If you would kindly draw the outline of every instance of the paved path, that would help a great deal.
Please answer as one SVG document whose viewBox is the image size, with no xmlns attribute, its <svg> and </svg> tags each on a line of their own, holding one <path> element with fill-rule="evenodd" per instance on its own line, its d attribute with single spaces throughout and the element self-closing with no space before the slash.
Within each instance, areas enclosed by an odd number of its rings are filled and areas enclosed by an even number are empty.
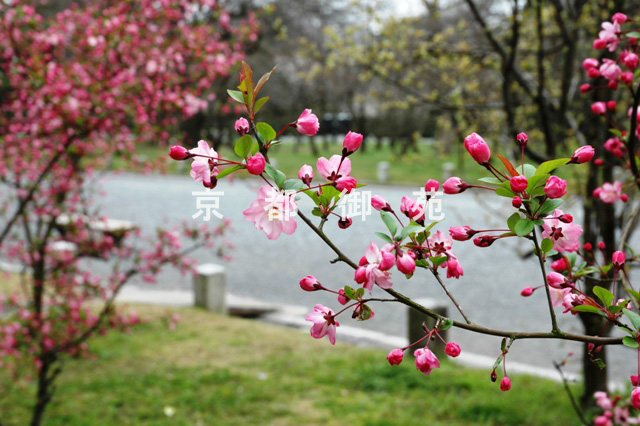
<svg viewBox="0 0 640 426">
<path fill-rule="evenodd" d="M 353 285 L 353 271 L 344 264 L 328 264 L 336 256 L 299 220 L 298 229 L 293 236 L 283 235 L 274 242 L 243 219 L 242 213 L 254 198 L 260 183 L 256 180 L 237 180 L 233 183 L 222 181 L 216 190 L 225 192 L 220 198 L 220 213 L 232 220 L 234 230 L 230 237 L 237 248 L 232 252 L 233 260 L 225 262 L 208 252 L 197 253 L 196 258 L 201 262 L 224 263 L 228 270 L 228 290 L 237 295 L 261 299 L 267 302 L 306 306 L 310 311 L 315 303 L 322 303 L 335 309 L 340 306 L 331 295 L 302 292 L 297 283 L 305 275 L 312 274 L 329 287 L 337 288 L 346 284 Z M 490 327 L 526 331 L 549 330 L 548 313 L 542 291 L 525 300 L 518 294 L 525 285 L 535 286 L 543 283 L 534 258 L 522 259 L 518 252 L 527 250 L 524 244 L 519 249 L 513 240 L 500 240 L 490 247 L 481 249 L 468 242 L 455 242 L 454 249 L 466 273 L 458 280 L 452 279 L 445 281 L 472 321 Z M 191 193 L 202 189 L 187 176 L 171 176 L 122 174 L 108 176 L 103 180 L 104 196 L 99 198 L 105 213 L 115 218 L 131 220 L 141 225 L 143 231 L 152 232 L 156 226 L 189 220 L 196 211 L 195 198 Z M 463 194 L 444 197 L 443 207 L 446 217 L 436 228 L 448 233 L 449 226 L 466 224 L 479 229 L 486 225 L 504 227 L 504 221 L 512 210 L 508 203 L 483 207 L 483 200 L 469 191 Z M 582 345 L 568 342 L 518 341 L 513 346 L 509 356 L 512 360 L 549 368 L 553 360 L 560 360 L 570 352 L 577 352 L 569 370 L 578 371 Z M 346 230 L 339 229 L 335 223 L 328 223 L 324 229 L 347 255 L 356 260 L 362 256 L 375 231 L 385 231 L 376 211 L 364 220 L 354 217 L 354 225 Z M 387 303 L 372 306 L 377 315 L 372 321 L 356 322 L 346 317 L 340 320 L 343 324 L 400 336 L 406 336 L 406 310 L 403 305 Z M 427 297 L 446 301 L 443 291 L 433 278 L 422 271 L 408 281 L 396 271 L 393 275 L 394 288 L 414 298 Z M 452 329 L 451 336 L 463 349 L 472 353 L 495 357 L 499 354 L 500 339 Z M 636 369 L 635 353 L 625 348 L 614 348 L 609 364 L 617 377 L 628 377 Z M 362 189 L 384 196 L 397 210 L 401 197 L 419 189 L 371 185 Z M 191 277 L 184 277 L 174 271 L 168 271 L 160 277 L 158 286 L 185 289 L 191 287 Z M 581 326 L 578 321 L 557 308 L 561 327 L 566 331 L 581 332 Z M 309 211 L 311 202 L 304 198 L 298 203 L 302 211 Z M 579 208 L 568 209 L 579 220 Z M 450 316 L 461 319 L 450 304 Z M 385 297 L 379 289 L 373 294 Z M 217 219 L 213 218 L 210 225 L 215 227 Z M 373 235 L 374 240 L 381 246 L 381 241 Z"/>
</svg>

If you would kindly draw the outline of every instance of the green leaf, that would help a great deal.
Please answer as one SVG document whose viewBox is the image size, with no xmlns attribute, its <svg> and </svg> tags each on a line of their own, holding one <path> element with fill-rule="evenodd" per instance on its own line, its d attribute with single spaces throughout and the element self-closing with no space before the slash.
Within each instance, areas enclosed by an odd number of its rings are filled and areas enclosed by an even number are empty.
<svg viewBox="0 0 640 426">
<path fill-rule="evenodd" d="M 446 318 L 442 323 L 440 330 L 445 331 L 452 327 L 453 325 L 453 320 L 450 318 Z"/>
<path fill-rule="evenodd" d="M 384 240 L 388 243 L 393 244 L 393 239 L 389 236 L 388 235 L 381 232 L 375 232 L 375 234 Z"/>
<path fill-rule="evenodd" d="M 416 260 L 416 266 L 419 267 L 427 269 L 429 269 L 429 265 L 427 261 L 428 260 L 423 259 L 420 259 Z"/>
<path fill-rule="evenodd" d="M 230 97 L 237 102 L 243 104 L 245 104 L 245 102 L 243 94 L 241 91 L 234 90 L 230 90 L 228 89 L 227 91 Z"/>
<path fill-rule="evenodd" d="M 343 290 L 346 297 L 350 298 L 348 299 L 357 300 L 358 298 L 356 292 L 352 287 L 348 286 L 345 285 Z"/>
<path fill-rule="evenodd" d="M 301 180 L 297 179 L 289 179 L 284 182 L 282 189 L 287 190 L 296 190 L 296 191 L 305 187 L 306 186 Z"/>
<path fill-rule="evenodd" d="M 335 200 L 339 200 L 341 192 L 336 189 L 335 187 L 331 186 L 326 186 L 322 188 L 322 193 L 320 196 L 321 203 L 327 205 L 331 202 Z"/>
<path fill-rule="evenodd" d="M 613 300 L 613 294 L 608 290 L 600 286 L 595 286 L 593 289 L 593 293 L 603 302 L 604 306 L 608 306 L 612 304 Z"/>
<path fill-rule="evenodd" d="M 269 96 L 266 96 L 259 99 L 255 102 L 254 109 L 254 114 L 256 114 L 261 108 L 270 98 Z"/>
<path fill-rule="evenodd" d="M 573 268 L 576 262 L 577 258 L 577 253 L 573 252 L 566 255 L 566 256 L 568 259 L 571 267 Z"/>
<path fill-rule="evenodd" d="M 551 160 L 543 163 L 539 165 L 534 175 L 545 175 L 550 173 L 557 168 L 566 164 L 569 162 L 570 158 L 561 158 L 559 159 Z"/>
<path fill-rule="evenodd" d="M 544 238 L 541 243 L 541 248 L 544 253 L 551 251 L 553 248 L 553 240 L 552 240 L 549 238 Z"/>
<path fill-rule="evenodd" d="M 510 230 L 515 232 L 515 226 L 517 222 L 521 219 L 519 213 L 516 212 L 509 217 L 507 223 L 508 227 Z"/>
<path fill-rule="evenodd" d="M 237 140 L 234 147 L 234 151 L 239 157 L 244 158 L 248 157 L 251 152 L 254 141 L 250 135 L 246 134 Z"/>
<path fill-rule="evenodd" d="M 640 38 L 640 32 L 636 31 L 634 31 L 632 32 L 626 33 L 626 36 L 630 38 Z"/>
<path fill-rule="evenodd" d="M 261 137 L 264 143 L 266 143 L 271 141 L 276 138 L 276 133 L 274 129 L 267 123 L 263 122 L 260 122 L 256 124 L 256 129 L 258 133 Z"/>
<path fill-rule="evenodd" d="M 623 307 L 624 306 L 619 306 L 613 305 L 608 307 L 609 312 L 613 314 L 616 314 L 622 311 Z"/>
<path fill-rule="evenodd" d="M 499 367 L 502 362 L 503 357 L 501 354 L 496 360 L 493 365 L 493 370 L 495 370 Z"/>
<path fill-rule="evenodd" d="M 320 199 L 317 194 L 315 190 L 307 189 L 309 190 L 302 191 L 307 195 L 313 200 L 316 205 L 320 204 Z"/>
<path fill-rule="evenodd" d="M 390 214 L 389 213 L 384 211 L 380 211 L 380 214 L 383 221 L 391 233 L 392 236 L 395 236 L 397 232 L 398 226 L 398 225 L 395 218 Z"/>
<path fill-rule="evenodd" d="M 623 312 L 631 322 L 636 330 L 640 330 L 640 316 L 636 313 L 627 309 L 623 309 Z"/>
<path fill-rule="evenodd" d="M 283 172 L 280 171 L 274 168 L 269 164 L 267 163 L 265 167 L 265 171 L 267 175 L 271 177 L 279 188 L 282 188 L 283 185 L 286 178 L 286 177 Z"/>
<path fill-rule="evenodd" d="M 528 179 L 535 175 L 536 171 L 536 169 L 533 165 L 529 164 L 525 164 L 524 167 L 524 176 L 528 178 Z"/>
<path fill-rule="evenodd" d="M 588 312 L 598 314 L 602 316 L 606 316 L 601 310 L 594 306 L 588 305 L 579 305 L 572 308 L 572 311 L 581 312 Z"/>
<path fill-rule="evenodd" d="M 636 301 L 640 301 L 640 293 L 637 292 L 637 291 L 630 289 L 627 290 L 627 291 Z"/>
<path fill-rule="evenodd" d="M 363 296 L 365 292 L 365 289 L 361 287 L 356 290 L 356 296 L 359 298 Z"/>
<path fill-rule="evenodd" d="M 360 314 L 359 314 L 357 319 L 360 320 L 367 320 L 371 318 L 372 312 L 369 306 L 365 304 L 362 304 Z"/>
<path fill-rule="evenodd" d="M 619 130 L 615 128 L 610 128 L 609 131 L 613 134 L 619 137 L 622 137 L 622 132 Z"/>
<path fill-rule="evenodd" d="M 421 232 L 425 230 L 426 228 L 422 226 L 418 225 L 407 225 L 407 226 L 403 228 L 400 234 L 400 241 L 401 241 L 408 236 L 413 233 L 417 232 Z"/>
<path fill-rule="evenodd" d="M 495 184 L 498 185 L 502 183 L 503 182 L 494 177 L 484 177 L 477 180 L 479 180 L 479 181 L 491 184 Z"/>
<path fill-rule="evenodd" d="M 322 217 L 322 213 L 320 209 L 318 207 L 314 207 L 311 212 L 313 216 Z"/>
<path fill-rule="evenodd" d="M 625 346 L 632 348 L 638 348 L 640 345 L 639 343 L 635 341 L 632 337 L 628 336 L 624 336 L 622 341 Z"/>
<path fill-rule="evenodd" d="M 259 143 L 256 141 L 255 140 L 252 146 L 250 155 L 252 156 L 256 154 L 259 150 Z"/>
<path fill-rule="evenodd" d="M 434 267 L 438 267 L 442 265 L 446 260 L 447 262 L 447 257 L 445 256 L 437 256 L 435 257 L 431 257 L 430 260 L 431 260 Z"/>
<path fill-rule="evenodd" d="M 524 218 L 523 219 L 519 219 L 514 228 L 514 232 L 519 236 L 523 236 L 528 234 L 533 230 L 535 225 L 534 224 L 531 220 Z"/>
<path fill-rule="evenodd" d="M 512 198 L 516 195 L 512 190 L 507 188 L 501 187 L 497 188 L 496 189 L 496 194 L 500 196 Z"/>
<path fill-rule="evenodd" d="M 533 197 L 539 197 L 545 195 L 544 188 L 545 187 L 540 186 L 530 191 L 530 195 Z"/>
<path fill-rule="evenodd" d="M 244 168 L 240 165 L 235 165 L 235 166 L 222 169 L 217 176 L 217 179 L 221 179 L 226 176 L 238 170 Z"/>
<path fill-rule="evenodd" d="M 600 369 L 602 369 L 606 368 L 606 364 L 602 359 L 598 358 L 593 360 Z"/>
<path fill-rule="evenodd" d="M 548 177 L 547 173 L 544 175 L 534 175 L 528 178 L 528 181 L 527 192 L 531 193 L 533 189 L 537 187 L 542 181 L 546 181 Z"/>
<path fill-rule="evenodd" d="M 558 207 L 563 203 L 563 199 L 547 199 L 542 205 L 538 211 L 539 214 L 543 214 L 548 213 L 554 210 Z"/>
</svg>

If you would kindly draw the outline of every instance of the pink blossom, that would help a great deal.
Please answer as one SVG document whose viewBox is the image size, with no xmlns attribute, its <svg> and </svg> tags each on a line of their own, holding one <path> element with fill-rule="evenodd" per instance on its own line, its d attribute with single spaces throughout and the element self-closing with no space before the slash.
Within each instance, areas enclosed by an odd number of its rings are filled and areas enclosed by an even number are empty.
<svg viewBox="0 0 640 426">
<path fill-rule="evenodd" d="M 415 200 L 407 196 L 402 196 L 400 210 L 403 213 L 409 218 L 414 221 L 421 223 L 425 220 L 425 210 L 423 206 Z"/>
<path fill-rule="evenodd" d="M 331 181 L 335 181 L 342 177 L 349 176 L 351 172 L 351 162 L 349 158 L 344 158 L 339 155 L 334 155 L 328 160 L 323 157 L 319 158 L 317 161 L 316 167 L 319 173 L 326 179 Z"/>
<path fill-rule="evenodd" d="M 374 195 L 371 199 L 371 204 L 373 208 L 379 211 L 391 211 L 391 208 L 387 201 L 382 197 L 378 195 Z"/>
<path fill-rule="evenodd" d="M 623 60 L 624 63 L 627 68 L 633 71 L 637 68 L 640 61 L 640 60 L 637 54 L 632 52 L 627 52 Z"/>
<path fill-rule="evenodd" d="M 355 280 L 359 283 L 363 283 L 365 288 L 372 292 L 373 285 L 375 284 L 384 289 L 390 288 L 392 284 L 388 270 L 395 264 L 395 256 L 385 246 L 381 251 L 374 242 L 371 242 L 365 251 L 365 264 L 356 270 Z"/>
<path fill-rule="evenodd" d="M 517 209 L 519 209 L 522 205 L 523 204 L 522 199 L 520 196 L 514 196 L 512 199 L 512 206 Z"/>
<path fill-rule="evenodd" d="M 457 194 L 465 191 L 469 186 L 469 185 L 464 182 L 458 177 L 451 177 L 444 182 L 443 187 L 445 194 Z"/>
<path fill-rule="evenodd" d="M 321 284 L 319 282 L 314 276 L 310 275 L 308 275 L 301 280 L 299 284 L 302 289 L 309 292 L 319 290 L 323 288 Z"/>
<path fill-rule="evenodd" d="M 599 189 L 597 195 L 603 202 L 611 204 L 621 199 L 622 193 L 622 185 L 620 181 L 616 181 L 612 184 L 606 181 Z"/>
<path fill-rule="evenodd" d="M 437 180 L 431 179 L 430 179 L 426 182 L 425 186 L 425 190 L 427 194 L 431 194 L 437 192 L 440 186 L 440 184 Z"/>
<path fill-rule="evenodd" d="M 573 223 L 563 223 L 558 218 L 564 214 L 563 210 L 557 209 L 551 213 L 549 217 L 544 219 L 542 238 L 550 238 L 554 243 L 553 248 L 559 252 L 571 252 L 579 250 L 580 246 L 579 239 L 583 231 L 582 227 L 580 225 Z"/>
<path fill-rule="evenodd" d="M 310 136 L 314 136 L 318 132 L 319 128 L 319 121 L 316 115 L 312 113 L 312 109 L 305 109 L 299 117 L 295 123 L 296 130 L 300 133 L 304 135 Z"/>
<path fill-rule="evenodd" d="M 306 185 L 310 184 L 314 176 L 313 168 L 309 165 L 305 164 L 300 169 L 298 175 L 299 179 Z"/>
<path fill-rule="evenodd" d="M 446 256 L 449 258 L 457 258 L 452 250 L 453 240 L 447 236 L 442 231 L 438 230 L 430 236 L 426 240 L 431 256 Z"/>
<path fill-rule="evenodd" d="M 580 92 L 584 94 L 585 93 L 589 92 L 591 89 L 592 88 L 590 84 L 585 83 L 580 86 Z"/>
<path fill-rule="evenodd" d="M 570 312 L 576 316 L 577 312 L 572 310 L 574 307 L 582 305 L 585 298 L 584 294 L 576 294 L 571 292 L 567 292 L 563 297 L 562 304 L 565 308 L 564 313 Z"/>
<path fill-rule="evenodd" d="M 625 13 L 618 12 L 613 15 L 612 20 L 614 23 L 621 24 L 625 23 L 628 19 L 627 15 L 623 14 Z"/>
<path fill-rule="evenodd" d="M 310 333 L 313 338 L 319 339 L 327 335 L 331 344 L 335 344 L 336 338 L 336 327 L 340 325 L 336 320 L 332 310 L 320 304 L 316 304 L 312 312 L 306 315 L 305 320 L 313 323 Z"/>
<path fill-rule="evenodd" d="M 568 287 L 569 282 L 565 276 L 557 272 L 551 272 L 547 274 L 546 279 L 550 287 L 558 289 Z"/>
<path fill-rule="evenodd" d="M 192 161 L 190 176 L 197 182 L 202 182 L 206 186 L 211 184 L 211 175 L 216 176 L 218 173 L 217 167 L 218 155 L 214 149 L 210 148 L 207 142 L 201 139 L 198 143 L 198 147 L 189 150 L 189 153 L 194 156 Z"/>
<path fill-rule="evenodd" d="M 458 279 L 459 277 L 464 275 L 464 272 L 462 267 L 458 261 L 457 259 L 452 257 L 446 262 L 447 270 L 447 278 L 454 278 Z"/>
<path fill-rule="evenodd" d="M 448 342 L 445 347 L 444 353 L 445 352 L 448 356 L 455 357 L 459 356 L 461 352 L 460 346 L 457 343 L 453 342 Z"/>
<path fill-rule="evenodd" d="M 400 256 L 397 257 L 396 262 L 396 266 L 401 273 L 406 274 L 413 274 L 415 270 L 416 266 L 415 260 L 407 252 L 403 252 Z"/>
<path fill-rule="evenodd" d="M 254 223 L 256 229 L 263 230 L 269 239 L 276 239 L 280 236 L 281 232 L 290 235 L 294 233 L 298 224 L 293 217 L 297 211 L 297 205 L 291 196 L 286 196 L 279 191 L 266 185 L 259 188 L 257 199 L 252 202 L 249 208 L 242 212 L 246 220 Z"/>
<path fill-rule="evenodd" d="M 622 72 L 616 61 L 606 58 L 604 58 L 602 63 L 599 68 L 601 76 L 609 80 L 618 80 Z"/>
<path fill-rule="evenodd" d="M 568 268 L 567 262 L 566 262 L 564 257 L 552 262 L 551 267 L 554 271 L 559 272 L 561 272 L 567 270 Z"/>
<path fill-rule="evenodd" d="M 632 404 L 635 409 L 640 409 L 640 389 L 639 387 L 635 387 L 632 392 L 631 395 L 631 400 Z"/>
<path fill-rule="evenodd" d="M 591 106 L 592 112 L 597 115 L 604 115 L 606 112 L 606 103 L 604 102 L 594 102 Z"/>
<path fill-rule="evenodd" d="M 567 182 L 564 180 L 556 176 L 551 176 L 547 181 L 544 188 L 544 191 L 548 198 L 554 199 L 559 198 L 566 194 L 566 188 Z"/>
<path fill-rule="evenodd" d="M 604 144 L 604 148 L 608 151 L 612 153 L 616 158 L 621 158 L 625 150 L 625 146 L 617 137 L 613 137 L 606 140 Z"/>
<path fill-rule="evenodd" d="M 242 117 L 235 121 L 235 130 L 241 137 L 249 132 L 249 122 L 243 117 Z"/>
<path fill-rule="evenodd" d="M 620 41 L 619 37 L 621 32 L 619 23 L 617 22 L 612 23 L 604 21 L 601 26 L 602 28 L 598 35 L 599 39 L 605 42 L 608 48 L 611 52 L 615 51 Z"/>
<path fill-rule="evenodd" d="M 336 180 L 336 186 L 337 190 L 341 192 L 345 190 L 347 194 L 357 187 L 357 180 L 354 178 L 350 176 L 344 176 Z"/>
<path fill-rule="evenodd" d="M 580 164 L 588 162 L 594 157 L 595 151 L 593 147 L 589 145 L 585 145 L 577 149 L 572 156 L 570 162 Z"/>
<path fill-rule="evenodd" d="M 590 69 L 599 67 L 599 63 L 598 59 L 592 58 L 587 58 L 583 60 L 582 66 L 584 71 L 589 71 Z"/>
<path fill-rule="evenodd" d="M 509 378 L 505 376 L 501 381 L 500 386 L 501 391 L 507 391 L 511 389 L 511 382 Z"/>
<path fill-rule="evenodd" d="M 466 241 L 472 238 L 478 231 L 473 230 L 470 226 L 453 226 L 449 228 L 449 233 L 452 238 L 457 241 Z"/>
<path fill-rule="evenodd" d="M 594 426 L 613 426 L 613 424 L 610 419 L 607 416 L 603 415 L 599 415 L 601 416 L 597 416 L 594 420 Z"/>
<path fill-rule="evenodd" d="M 184 147 L 175 145 L 177 146 L 171 146 L 169 155 L 172 159 L 177 160 L 183 160 L 189 157 L 189 153 Z"/>
<path fill-rule="evenodd" d="M 403 358 L 403 350 L 398 348 L 397 348 L 395 349 L 394 349 L 387 355 L 387 359 L 391 366 L 392 365 L 398 365 L 402 362 Z"/>
<path fill-rule="evenodd" d="M 338 292 L 338 302 L 342 305 L 346 305 L 351 299 L 348 298 L 345 293 L 344 288 L 340 288 Z"/>
<path fill-rule="evenodd" d="M 349 131 L 345 137 L 343 143 L 343 150 L 344 156 L 349 155 L 358 150 L 362 143 L 363 139 L 363 135 L 355 132 Z"/>
<path fill-rule="evenodd" d="M 596 39 L 593 43 L 593 48 L 596 49 L 602 49 L 606 48 L 607 44 L 606 40 L 600 39 Z"/>
<path fill-rule="evenodd" d="M 440 367 L 440 363 L 437 358 L 429 348 L 420 348 L 415 351 L 414 354 L 416 361 L 416 368 L 423 373 L 428 376 L 432 370 L 432 369 Z"/>
<path fill-rule="evenodd" d="M 612 261 L 616 269 L 620 269 L 624 264 L 626 261 L 626 256 L 624 252 L 620 251 L 615 251 L 612 256 Z"/>
<path fill-rule="evenodd" d="M 634 77 L 632 72 L 630 72 L 626 71 L 628 72 L 623 72 L 620 77 L 620 82 L 621 80 L 624 84 L 629 85 L 633 82 Z"/>
<path fill-rule="evenodd" d="M 520 176 L 515 176 L 510 179 L 510 186 L 511 188 L 514 192 L 518 193 L 522 192 L 526 190 L 528 185 L 528 181 L 526 177 L 522 175 L 518 175 Z"/>
<path fill-rule="evenodd" d="M 487 144 L 481 136 L 474 132 L 465 138 L 464 143 L 465 148 L 473 158 L 476 161 L 480 164 L 483 164 L 489 161 L 490 155 L 490 150 Z"/>
<path fill-rule="evenodd" d="M 571 288 L 568 287 L 563 289 L 549 288 L 552 302 L 552 306 L 560 306 L 563 304 L 564 296 L 570 292 L 571 292 Z"/>
<path fill-rule="evenodd" d="M 257 154 L 247 159 L 247 169 L 250 174 L 256 175 L 260 175 L 264 171 L 266 164 L 265 158 L 261 153 L 257 153 Z"/>
</svg>

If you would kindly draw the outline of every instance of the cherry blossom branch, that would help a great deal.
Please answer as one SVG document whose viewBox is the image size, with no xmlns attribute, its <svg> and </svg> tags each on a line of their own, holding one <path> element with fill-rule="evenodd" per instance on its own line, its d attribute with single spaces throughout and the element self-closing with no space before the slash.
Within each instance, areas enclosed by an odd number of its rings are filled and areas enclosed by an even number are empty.
<svg viewBox="0 0 640 426">
<path fill-rule="evenodd" d="M 455 327 L 474 332 L 501 337 L 511 338 L 515 340 L 520 339 L 558 339 L 575 341 L 603 345 L 622 344 L 622 337 L 617 338 L 609 337 L 601 337 L 563 332 L 557 326 L 550 332 L 518 332 L 487 328 L 473 323 L 461 322 L 452 320 Z M 349 258 L 328 238 L 324 232 L 315 226 L 302 212 L 298 212 L 298 216 L 337 254 L 338 258 L 331 263 L 342 261 L 346 263 L 354 269 L 357 269 L 358 265 Z M 386 292 L 396 298 L 399 302 L 420 312 L 436 320 L 445 320 L 449 318 L 428 309 L 404 295 L 392 289 L 382 289 Z"/>
<path fill-rule="evenodd" d="M 577 415 L 580 419 L 584 426 L 587 426 L 591 424 L 585 419 L 583 412 L 578 405 L 568 384 L 568 381 L 562 370 L 561 365 L 555 361 L 552 362 L 554 366 L 559 373 L 564 386 L 566 392 L 575 411 Z"/>
<path fill-rule="evenodd" d="M 537 256 L 541 270 L 547 299 L 548 306 L 550 314 L 552 326 L 552 331 L 557 332 L 561 332 L 557 324 L 557 320 L 553 309 L 553 305 L 550 290 L 549 285 L 546 279 L 546 272 L 543 259 L 542 260 L 541 250 L 538 239 L 535 229 L 532 232 L 533 237 L 533 241 L 537 252 Z"/>
<path fill-rule="evenodd" d="M 448 290 L 444 283 L 442 281 L 439 274 L 436 270 L 432 270 L 432 272 L 434 276 L 441 286 L 449 298 L 454 304 L 459 312 L 462 316 L 468 325 L 473 323 L 470 320 L 466 315 L 454 297 Z"/>
<path fill-rule="evenodd" d="M 633 175 L 636 186 L 640 189 L 640 179 L 635 151 L 636 139 L 636 131 L 638 123 L 637 120 L 637 111 L 640 104 L 640 85 L 633 94 L 633 103 L 631 117 L 631 123 L 627 149 L 629 153 L 629 165 Z"/>
</svg>

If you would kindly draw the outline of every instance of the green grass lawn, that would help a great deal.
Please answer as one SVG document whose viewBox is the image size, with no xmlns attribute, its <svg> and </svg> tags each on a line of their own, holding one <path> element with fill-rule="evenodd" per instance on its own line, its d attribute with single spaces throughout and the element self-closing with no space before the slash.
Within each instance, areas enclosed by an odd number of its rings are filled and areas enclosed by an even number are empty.
<svg viewBox="0 0 640 426">
<path fill-rule="evenodd" d="M 417 371 L 408 356 L 400 366 L 391 367 L 386 360 L 386 351 L 360 348 L 338 343 L 334 348 L 326 339 L 318 341 L 294 330 L 252 321 L 219 316 L 195 309 L 180 309 L 181 322 L 173 333 L 159 319 L 168 317 L 168 309 L 157 307 L 135 307 L 142 317 L 149 317 L 151 321 L 134 329 L 132 334 L 113 333 L 95 340 L 93 346 L 97 359 L 68 361 L 58 383 L 57 393 L 45 416 L 45 425 L 346 425 L 569 425 L 578 423 L 560 384 L 524 376 L 512 376 L 512 391 L 500 392 L 499 383 L 489 381 L 489 370 L 468 370 L 446 361 L 428 377 Z M 16 385 L 0 373 L 0 418 L 3 425 L 22 425 L 28 422 L 34 391 L 33 383 Z"/>
<path fill-rule="evenodd" d="M 377 183 L 378 162 L 385 161 L 389 163 L 389 184 L 423 185 L 429 179 L 443 180 L 443 164 L 449 162 L 455 166 L 454 174 L 465 177 L 465 181 L 472 181 L 489 173 L 472 160 L 466 152 L 460 155 L 442 153 L 432 145 L 423 141 L 417 144 L 417 151 L 409 150 L 407 154 L 401 156 L 401 149 L 397 146 L 394 150 L 387 144 L 382 144 L 379 148 L 371 141 L 365 152 L 359 151 L 350 156 L 352 164 L 352 175 L 364 183 Z M 297 177 L 298 170 L 304 163 L 313 166 L 316 174 L 315 167 L 318 156 L 313 156 L 309 141 L 305 137 L 299 146 L 292 142 L 276 145 L 269 151 L 270 159 L 276 159 L 278 169 L 282 170 L 289 178 Z M 320 140 L 316 142 L 319 155 L 329 158 L 333 155 L 341 153 L 342 145 L 338 140 L 325 143 Z M 138 148 L 138 154 L 149 160 L 153 160 L 159 157 L 168 157 L 168 149 L 146 146 Z M 169 160 L 168 172 L 188 174 L 189 166 L 189 161 L 181 163 Z M 227 146 L 220 150 L 220 155 L 225 158 L 238 159 L 235 155 Z M 120 168 L 126 166 L 123 160 L 116 158 L 113 163 L 114 168 Z M 235 175 L 245 177 L 247 173 L 239 173 Z"/>
</svg>

